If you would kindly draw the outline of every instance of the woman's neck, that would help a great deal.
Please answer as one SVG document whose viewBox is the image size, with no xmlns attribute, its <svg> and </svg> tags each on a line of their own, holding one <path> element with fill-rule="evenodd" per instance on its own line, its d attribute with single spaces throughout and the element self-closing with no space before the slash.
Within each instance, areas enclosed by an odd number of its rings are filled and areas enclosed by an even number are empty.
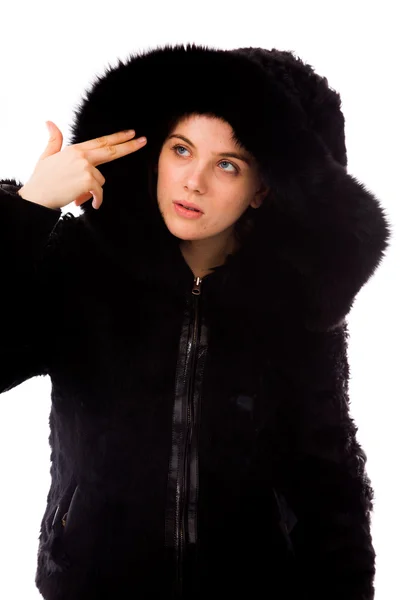
<svg viewBox="0 0 400 600">
<path fill-rule="evenodd" d="M 231 235 L 229 237 L 207 238 L 203 240 L 182 240 L 180 244 L 180 250 L 186 262 L 191 269 L 195 277 L 203 277 L 208 274 L 212 273 L 211 268 L 224 264 L 227 256 L 233 253 L 239 248 L 235 236 Z"/>
</svg>

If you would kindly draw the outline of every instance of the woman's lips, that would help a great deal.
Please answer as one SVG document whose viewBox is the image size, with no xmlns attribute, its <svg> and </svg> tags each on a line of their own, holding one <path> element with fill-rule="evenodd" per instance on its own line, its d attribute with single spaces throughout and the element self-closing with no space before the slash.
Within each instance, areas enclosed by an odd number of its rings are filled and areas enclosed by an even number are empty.
<svg viewBox="0 0 400 600">
<path fill-rule="evenodd" d="M 203 214 L 202 212 L 196 210 L 192 210 L 184 208 L 180 203 L 174 202 L 173 205 L 174 203 L 175 212 L 179 215 L 189 219 L 196 219 L 200 218 Z"/>
<path fill-rule="evenodd" d="M 203 212 L 200 207 L 196 204 L 192 202 L 188 201 L 182 201 L 184 202 L 178 201 L 173 201 L 176 203 L 181 205 L 185 208 L 195 209 L 196 210 L 200 212 Z"/>
</svg>

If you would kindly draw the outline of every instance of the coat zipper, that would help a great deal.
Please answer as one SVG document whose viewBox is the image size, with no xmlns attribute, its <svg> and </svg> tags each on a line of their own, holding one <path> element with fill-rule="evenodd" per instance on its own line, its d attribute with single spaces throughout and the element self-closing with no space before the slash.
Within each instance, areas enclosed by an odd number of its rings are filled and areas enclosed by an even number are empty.
<svg viewBox="0 0 400 600">
<path fill-rule="evenodd" d="M 195 277 L 192 288 L 192 295 L 193 325 L 190 338 L 188 342 L 190 351 L 188 362 L 187 383 L 185 398 L 186 406 L 183 414 L 187 417 L 183 427 L 184 435 L 182 453 L 176 488 L 176 502 L 177 512 L 175 537 L 176 541 L 177 572 L 176 576 L 177 596 L 182 598 L 183 590 L 183 574 L 187 543 L 195 544 L 197 540 L 197 507 L 198 485 L 198 459 L 196 426 L 198 423 L 197 412 L 199 408 L 194 405 L 194 375 L 196 367 L 199 326 L 199 297 L 201 293 L 202 278 Z"/>
<path fill-rule="evenodd" d="M 199 415 L 200 407 L 198 401 L 196 405 L 195 390 L 195 375 L 197 370 L 198 346 L 200 326 L 199 319 L 199 307 L 201 291 L 202 278 L 198 277 L 193 281 L 192 294 L 194 321 L 192 339 L 192 349 L 189 385 L 188 418 L 189 442 L 189 458 L 188 462 L 189 484 L 189 493 L 188 514 L 187 518 L 188 524 L 188 540 L 191 545 L 197 543 L 197 508 L 198 486 L 198 438 Z"/>
</svg>

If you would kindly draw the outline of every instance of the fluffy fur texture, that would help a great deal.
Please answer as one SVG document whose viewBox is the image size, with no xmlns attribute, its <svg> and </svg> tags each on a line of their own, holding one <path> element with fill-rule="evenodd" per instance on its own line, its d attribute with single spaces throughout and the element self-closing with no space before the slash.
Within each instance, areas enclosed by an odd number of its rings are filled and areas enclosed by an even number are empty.
<svg viewBox="0 0 400 600">
<path fill-rule="evenodd" d="M 174 119 L 193 112 L 220 116 L 231 124 L 239 142 L 256 157 L 272 192 L 254 216 L 254 225 L 241 250 L 204 280 L 200 309 L 209 334 L 202 388 L 199 452 L 199 545 L 187 571 L 186 598 L 264 595 L 277 600 L 372 600 L 376 557 L 369 532 L 373 493 L 365 468 L 366 456 L 359 444 L 349 408 L 346 317 L 358 292 L 379 266 L 389 241 L 389 223 L 377 198 L 348 171 L 340 97 L 323 78 L 290 52 L 249 48 L 228 51 L 191 45 L 159 48 L 130 58 L 99 77 L 77 111 L 71 144 L 131 127 L 149 139 L 145 149 L 98 167 L 105 177 L 103 206 L 96 212 L 88 201 L 77 218 L 27 202 L 14 193 L 21 183 L 11 179 L 0 182 L 1 264 L 3 284 L 2 315 L 8 315 L 2 333 L 0 391 L 8 390 L 34 375 L 50 375 L 52 382 L 51 436 L 52 482 L 41 527 L 36 583 L 46 600 L 73 600 L 133 596 L 137 598 L 172 597 L 173 558 L 164 548 L 165 508 L 177 360 L 180 349 L 182 316 L 191 293 L 193 275 L 161 218 L 153 194 L 155 160 Z M 59 517 L 68 511 L 65 529 Z"/>
</svg>

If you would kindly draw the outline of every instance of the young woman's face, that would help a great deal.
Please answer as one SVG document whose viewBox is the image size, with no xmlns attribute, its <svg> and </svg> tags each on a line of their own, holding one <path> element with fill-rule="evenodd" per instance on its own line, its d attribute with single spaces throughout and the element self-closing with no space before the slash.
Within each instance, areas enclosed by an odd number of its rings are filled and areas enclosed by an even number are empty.
<svg viewBox="0 0 400 600">
<path fill-rule="evenodd" d="M 232 130 L 231 126 L 223 120 L 201 115 L 196 115 L 180 121 L 163 144 L 159 157 L 158 166 L 157 195 L 159 209 L 168 228 L 173 235 L 183 240 L 199 240 L 233 232 L 233 226 L 250 204 L 255 208 L 260 206 L 268 188 L 262 187 L 256 166 L 251 156 L 241 148 L 234 145 L 230 138 Z M 181 212 L 175 203 L 193 202 L 202 212 L 189 214 L 198 216 L 192 219 Z M 231 152 L 242 156 L 241 158 L 229 156 Z"/>
</svg>

